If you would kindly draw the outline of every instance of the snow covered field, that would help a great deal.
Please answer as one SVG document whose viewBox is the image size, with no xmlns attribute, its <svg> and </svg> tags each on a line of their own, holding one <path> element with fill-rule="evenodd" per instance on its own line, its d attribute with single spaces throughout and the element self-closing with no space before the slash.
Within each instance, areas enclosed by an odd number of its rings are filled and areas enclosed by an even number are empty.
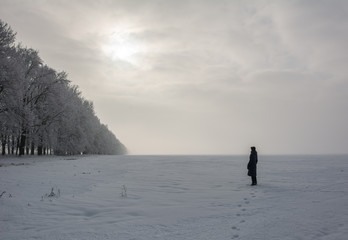
<svg viewBox="0 0 348 240">
<path fill-rule="evenodd" d="M 260 156 L 258 167 L 259 186 L 249 186 L 251 180 L 246 175 L 246 166 L 249 156 L 112 156 L 0 158 L 0 194 L 5 191 L 0 199 L 0 238 L 5 240 L 20 239 L 115 239 L 126 240 L 183 239 L 188 240 L 237 239 L 256 240 L 254 239 L 275 240 L 283 239 L 348 240 L 348 156 Z"/>
</svg>

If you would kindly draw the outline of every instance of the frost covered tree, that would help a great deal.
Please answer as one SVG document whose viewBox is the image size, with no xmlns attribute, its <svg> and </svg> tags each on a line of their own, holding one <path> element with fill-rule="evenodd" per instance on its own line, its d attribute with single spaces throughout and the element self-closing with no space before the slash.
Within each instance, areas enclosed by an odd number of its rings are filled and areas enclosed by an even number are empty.
<svg viewBox="0 0 348 240">
<path fill-rule="evenodd" d="M 4 154 L 6 146 L 12 139 L 10 138 L 11 132 L 14 128 L 14 123 L 9 120 L 5 115 L 9 110 L 10 107 L 12 107 L 12 101 L 10 101 L 14 99 L 13 93 L 15 93 L 13 87 L 14 87 L 11 81 L 15 75 L 14 67 L 13 66 L 15 63 L 13 56 L 15 49 L 14 42 L 15 44 L 15 34 L 12 30 L 7 24 L 0 20 L 0 120 L 1 140 L 2 154 Z M 9 144 L 8 152 L 13 152 Z"/>
<path fill-rule="evenodd" d="M 0 20 L 0 137 L 2 154 L 8 153 L 21 155 L 37 153 L 39 155 L 51 153 L 58 154 L 126 154 L 126 148 L 105 125 L 101 124 L 94 111 L 93 103 L 83 98 L 77 86 L 71 84 L 65 72 L 58 72 L 44 64 L 37 51 L 15 44 L 15 34 L 7 24 Z"/>
</svg>

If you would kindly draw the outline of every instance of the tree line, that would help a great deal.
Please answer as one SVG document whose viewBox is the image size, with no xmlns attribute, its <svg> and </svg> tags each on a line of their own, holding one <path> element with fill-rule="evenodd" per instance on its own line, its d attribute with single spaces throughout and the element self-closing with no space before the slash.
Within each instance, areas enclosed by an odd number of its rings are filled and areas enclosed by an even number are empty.
<svg viewBox="0 0 348 240">
<path fill-rule="evenodd" d="M 37 51 L 30 48 L 24 47 L 20 44 L 15 44 L 16 34 L 9 25 L 0 19 L 0 143 L 1 154 L 26 155 L 24 154 L 39 155 L 50 154 L 61 155 L 86 154 L 126 154 L 126 148 L 105 125 L 101 123 L 94 111 L 93 103 L 83 98 L 77 86 L 72 84 L 65 72 L 58 72 L 44 64 Z"/>
</svg>

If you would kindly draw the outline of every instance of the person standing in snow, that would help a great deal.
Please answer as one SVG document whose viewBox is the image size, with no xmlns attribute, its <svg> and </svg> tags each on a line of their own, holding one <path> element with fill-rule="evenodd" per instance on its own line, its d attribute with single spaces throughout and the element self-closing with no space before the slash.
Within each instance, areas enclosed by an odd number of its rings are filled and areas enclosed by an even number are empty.
<svg viewBox="0 0 348 240">
<path fill-rule="evenodd" d="M 249 162 L 247 166 L 248 172 L 248 176 L 250 176 L 252 181 L 252 184 L 250 185 L 257 185 L 257 180 L 256 176 L 257 170 L 256 166 L 258 161 L 258 158 L 256 149 L 253 145 L 253 147 L 251 147 L 251 151 L 249 159 Z"/>
</svg>

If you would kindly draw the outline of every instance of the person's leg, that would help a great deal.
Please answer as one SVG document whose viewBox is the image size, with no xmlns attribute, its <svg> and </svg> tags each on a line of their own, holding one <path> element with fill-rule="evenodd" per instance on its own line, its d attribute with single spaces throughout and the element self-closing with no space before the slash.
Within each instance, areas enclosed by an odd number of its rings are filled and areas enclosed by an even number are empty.
<svg viewBox="0 0 348 240">
<path fill-rule="evenodd" d="M 257 181 L 256 176 L 252 176 L 251 179 L 252 177 L 252 185 L 257 185 Z"/>
</svg>

